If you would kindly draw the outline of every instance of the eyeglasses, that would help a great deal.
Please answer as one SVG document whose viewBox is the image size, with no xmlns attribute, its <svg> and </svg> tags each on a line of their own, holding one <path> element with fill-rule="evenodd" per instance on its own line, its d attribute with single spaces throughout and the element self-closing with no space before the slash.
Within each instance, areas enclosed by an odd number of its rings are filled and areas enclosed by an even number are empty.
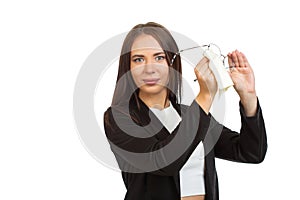
<svg viewBox="0 0 300 200">
<path fill-rule="evenodd" d="M 175 60 L 177 56 L 178 55 L 185 51 L 186 51 L 198 48 L 207 48 L 207 50 L 212 49 L 212 51 L 218 55 L 219 55 L 220 59 L 222 59 L 222 62 L 225 68 L 226 69 L 230 68 L 225 66 L 225 61 L 227 57 L 228 56 L 226 56 L 221 53 L 221 49 L 216 44 L 212 43 L 211 43 L 207 45 L 204 45 L 196 46 L 180 50 L 175 54 L 174 55 L 171 61 L 170 66 L 172 66 L 173 65 Z"/>
</svg>

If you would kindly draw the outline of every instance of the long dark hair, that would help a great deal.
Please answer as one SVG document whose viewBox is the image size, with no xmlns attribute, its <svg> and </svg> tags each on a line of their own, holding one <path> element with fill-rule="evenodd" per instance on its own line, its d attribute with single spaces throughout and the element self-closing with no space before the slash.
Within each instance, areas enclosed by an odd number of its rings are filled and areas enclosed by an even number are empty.
<svg viewBox="0 0 300 200">
<path fill-rule="evenodd" d="M 171 34 L 166 28 L 161 25 L 154 22 L 149 22 L 145 24 L 139 24 L 133 27 L 129 32 L 124 40 L 119 61 L 119 66 L 118 71 L 117 82 L 113 97 L 112 106 L 118 105 L 122 105 L 122 101 L 129 98 L 134 95 L 137 104 L 139 108 L 139 105 L 137 100 L 139 90 L 136 86 L 130 73 L 126 73 L 130 71 L 131 48 L 134 41 L 137 37 L 143 34 L 149 35 L 156 39 L 159 44 L 163 50 L 166 56 L 167 63 L 173 70 L 169 70 L 169 81 L 167 91 L 167 98 L 174 104 L 181 102 L 182 76 L 182 68 L 180 55 L 176 56 L 176 58 L 170 66 L 173 56 L 178 52 L 178 47 L 174 39 Z"/>
</svg>

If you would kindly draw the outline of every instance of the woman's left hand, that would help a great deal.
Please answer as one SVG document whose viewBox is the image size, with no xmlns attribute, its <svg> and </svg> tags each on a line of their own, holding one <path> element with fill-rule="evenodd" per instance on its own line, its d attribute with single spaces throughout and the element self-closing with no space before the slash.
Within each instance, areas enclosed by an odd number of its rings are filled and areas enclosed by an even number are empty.
<svg viewBox="0 0 300 200">
<path fill-rule="evenodd" d="M 234 87 L 240 97 L 241 101 L 241 102 L 245 108 L 246 112 L 250 115 L 254 114 L 256 110 L 257 100 L 255 88 L 255 80 L 253 71 L 246 57 L 243 53 L 236 50 L 231 53 L 228 53 L 228 61 L 230 68 L 230 73 L 229 73 L 234 84 Z"/>
</svg>

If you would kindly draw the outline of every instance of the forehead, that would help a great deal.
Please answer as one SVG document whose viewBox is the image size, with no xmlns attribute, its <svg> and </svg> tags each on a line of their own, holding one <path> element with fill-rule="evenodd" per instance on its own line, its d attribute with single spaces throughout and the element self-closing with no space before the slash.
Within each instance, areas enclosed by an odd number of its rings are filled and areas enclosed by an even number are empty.
<svg viewBox="0 0 300 200">
<path fill-rule="evenodd" d="M 138 36 L 134 41 L 132 46 L 131 51 L 137 51 L 150 50 L 154 50 L 163 51 L 161 47 L 155 38 L 150 35 L 143 34 L 143 35 Z"/>
</svg>

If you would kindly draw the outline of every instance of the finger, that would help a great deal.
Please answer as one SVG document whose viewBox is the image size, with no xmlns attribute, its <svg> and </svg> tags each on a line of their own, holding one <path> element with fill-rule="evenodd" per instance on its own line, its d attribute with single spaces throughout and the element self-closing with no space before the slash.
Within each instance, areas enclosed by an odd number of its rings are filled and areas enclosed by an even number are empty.
<svg viewBox="0 0 300 200">
<path fill-rule="evenodd" d="M 204 64 L 203 69 L 203 76 L 207 77 L 211 75 L 209 74 L 212 74 L 213 73 L 209 66 L 209 63 L 205 63 L 207 64 Z"/>
<path fill-rule="evenodd" d="M 201 75 L 198 69 L 196 67 L 194 68 L 194 72 L 195 74 L 197 79 L 200 80 L 198 79 L 202 76 Z"/>
<path fill-rule="evenodd" d="M 202 74 L 204 74 L 208 67 L 209 60 L 206 58 L 205 59 L 201 59 L 195 68 Z"/>
<path fill-rule="evenodd" d="M 210 60 L 206 57 L 203 57 L 198 63 L 197 65 L 201 66 Z"/>
<path fill-rule="evenodd" d="M 213 72 L 211 72 L 213 71 L 209 69 L 209 73 L 208 77 L 210 80 L 214 80 L 214 82 L 216 82 L 216 78 Z"/>
<path fill-rule="evenodd" d="M 205 77 L 209 76 L 210 73 L 212 73 L 208 65 L 209 65 L 208 62 L 204 63 L 203 65 L 199 66 L 197 65 L 194 69 L 196 76 L 198 80 L 203 79 L 205 79 Z"/>
<path fill-rule="evenodd" d="M 236 49 L 237 53 L 236 51 L 239 64 L 239 67 L 244 68 L 245 66 L 244 60 L 242 54 L 238 51 Z"/>
<path fill-rule="evenodd" d="M 200 71 L 196 68 L 194 68 L 194 71 L 196 76 L 196 80 L 194 81 L 198 80 L 199 83 L 199 80 L 202 80 L 204 76 L 203 72 Z"/>
<path fill-rule="evenodd" d="M 234 65 L 235 67 L 239 67 L 239 64 L 236 51 L 235 51 L 233 52 L 232 53 L 232 59 L 234 63 Z"/>
<path fill-rule="evenodd" d="M 229 53 L 227 54 L 228 60 L 229 69 L 230 68 L 235 67 L 234 64 L 231 53 Z"/>
<path fill-rule="evenodd" d="M 240 52 L 242 56 L 244 61 L 245 67 L 250 67 L 250 65 L 245 55 L 241 52 Z"/>
<path fill-rule="evenodd" d="M 237 68 L 235 67 L 231 67 L 230 69 L 230 73 L 236 72 L 237 70 Z"/>
</svg>

